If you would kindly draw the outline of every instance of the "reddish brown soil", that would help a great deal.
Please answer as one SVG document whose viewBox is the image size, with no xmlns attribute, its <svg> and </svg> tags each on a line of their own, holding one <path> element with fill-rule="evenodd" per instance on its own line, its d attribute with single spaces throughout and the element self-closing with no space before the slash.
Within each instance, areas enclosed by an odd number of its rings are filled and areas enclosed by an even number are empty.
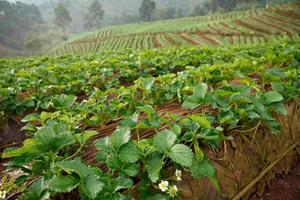
<svg viewBox="0 0 300 200">
<path fill-rule="evenodd" d="M 266 29 L 258 27 L 254 25 L 241 20 L 236 19 L 235 21 L 234 19 L 234 23 L 239 26 L 242 26 L 249 29 L 262 33 L 271 34 L 269 33 L 271 32 Z"/>
<path fill-rule="evenodd" d="M 271 181 L 271 185 L 270 190 L 266 191 L 263 197 L 257 198 L 257 197 L 250 199 L 253 200 L 300 200 L 300 162 L 298 162 L 298 163 L 294 168 L 290 174 L 286 176 L 280 176 L 275 180 Z"/>
<path fill-rule="evenodd" d="M 207 41 L 212 45 L 219 45 L 219 42 L 216 40 L 212 38 L 208 35 L 203 34 L 199 33 L 198 34 L 199 36 L 203 38 L 203 39 Z"/>
<path fill-rule="evenodd" d="M 155 48 L 159 48 L 163 46 L 160 42 L 159 39 L 159 34 L 158 36 L 157 34 L 152 37 L 152 38 L 154 45 Z"/>
<path fill-rule="evenodd" d="M 253 17 L 251 18 L 261 23 L 263 23 L 269 26 L 271 26 L 280 30 L 287 33 L 288 36 L 289 34 L 290 38 L 293 34 L 289 31 L 281 26 L 267 22 L 260 19 L 256 17 Z"/>
<path fill-rule="evenodd" d="M 168 34 L 166 34 L 168 33 L 164 34 L 165 39 L 171 43 L 172 44 L 176 46 L 180 46 L 180 44 L 176 41 Z"/>
<path fill-rule="evenodd" d="M 300 14 L 296 13 L 292 11 L 285 11 L 276 9 L 275 12 L 281 15 L 296 19 L 300 19 Z"/>
<path fill-rule="evenodd" d="M 200 43 L 194 39 L 189 36 L 188 33 L 184 32 L 186 33 L 181 33 L 180 35 L 183 39 L 187 41 L 193 45 L 200 45 Z"/>
</svg>

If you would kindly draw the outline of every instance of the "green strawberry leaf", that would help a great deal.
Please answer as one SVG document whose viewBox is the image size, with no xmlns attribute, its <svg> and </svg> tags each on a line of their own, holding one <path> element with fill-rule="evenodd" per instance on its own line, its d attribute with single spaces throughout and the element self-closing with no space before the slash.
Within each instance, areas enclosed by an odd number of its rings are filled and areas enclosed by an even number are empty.
<svg viewBox="0 0 300 200">
<path fill-rule="evenodd" d="M 79 184 L 80 180 L 80 178 L 74 174 L 72 175 L 63 176 L 61 175 L 57 175 L 52 178 L 49 183 L 49 189 L 55 192 L 64 193 L 65 193 L 69 192 L 76 188 Z"/>
<path fill-rule="evenodd" d="M 96 131 L 85 131 L 82 133 L 74 135 L 75 138 L 78 143 L 82 146 L 92 137 L 98 134 L 98 132 Z"/>
<path fill-rule="evenodd" d="M 170 150 L 171 148 L 174 144 L 177 138 L 177 135 L 170 130 L 165 129 L 154 136 L 153 143 L 155 147 L 158 151 L 162 153 Z"/>
<path fill-rule="evenodd" d="M 122 146 L 118 152 L 118 158 L 122 161 L 128 163 L 133 163 L 139 160 L 141 156 L 141 152 L 139 148 L 132 142 L 128 142 L 128 143 Z"/>
<path fill-rule="evenodd" d="M 280 93 L 274 91 L 270 91 L 268 92 L 263 94 L 263 98 L 265 105 L 269 105 L 273 103 L 282 101 L 284 99 Z"/>
<path fill-rule="evenodd" d="M 194 157 L 192 164 L 191 169 L 190 167 L 191 173 L 191 175 L 195 178 L 200 179 L 206 177 L 214 177 L 215 175 L 215 169 L 213 165 L 211 163 L 207 158 L 205 158 L 202 160 L 198 160 L 195 158 Z"/>
<path fill-rule="evenodd" d="M 111 144 L 114 150 L 118 151 L 120 147 L 124 144 L 128 143 L 131 137 L 131 133 L 130 128 L 126 127 L 117 127 L 119 128 L 115 131 L 113 133 L 111 137 Z"/>
<path fill-rule="evenodd" d="M 160 172 L 164 165 L 164 163 L 162 155 L 158 153 L 154 153 L 154 155 L 153 153 L 147 161 L 146 167 L 146 171 L 147 169 L 149 179 L 154 183 L 158 181 L 160 176 Z"/>
<path fill-rule="evenodd" d="M 168 154 L 167 154 L 172 160 L 173 161 L 181 165 L 182 166 L 189 167 L 192 165 L 192 161 L 194 156 L 192 150 L 187 146 L 183 144 L 177 144 L 173 146 Z"/>
</svg>

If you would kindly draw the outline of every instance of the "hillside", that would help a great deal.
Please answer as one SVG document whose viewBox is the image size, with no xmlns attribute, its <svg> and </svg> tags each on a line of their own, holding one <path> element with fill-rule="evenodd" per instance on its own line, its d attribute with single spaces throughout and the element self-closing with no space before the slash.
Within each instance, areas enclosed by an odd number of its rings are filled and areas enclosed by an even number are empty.
<svg viewBox="0 0 300 200">
<path fill-rule="evenodd" d="M 7 58 L 0 58 L 0 199 L 13 200 L 154 200 L 185 200 L 196 199 L 214 200 L 299 199 L 298 178 L 289 182 L 278 178 L 293 172 L 294 178 L 299 174 L 300 142 L 300 4 L 283 4 L 277 6 L 208 16 L 108 27 L 91 33 L 87 32 L 71 36 L 47 55 Z M 39 28 L 44 37 L 53 38 L 47 29 Z M 0 45 L 0 52 L 13 51 Z M 277 193 L 270 195 L 271 186 Z"/>
<path fill-rule="evenodd" d="M 177 196 L 179 200 L 194 199 L 223 200 L 217 185 L 228 198 L 238 200 L 241 192 L 244 200 L 249 200 L 252 194 L 261 195 L 275 175 L 288 172 L 300 151 L 297 145 L 300 140 L 299 109 L 300 79 L 300 42 L 280 41 L 253 46 L 237 47 L 188 48 L 182 47 L 165 49 L 109 51 L 85 55 L 71 55 L 56 57 L 48 56 L 14 59 L 0 59 L 0 110 L 1 124 L 5 123 L 5 116 L 11 116 L 6 121 L 23 119 L 18 124 L 23 127 L 21 131 L 11 127 L 8 132 L 1 132 L 0 150 L 17 144 L 19 148 L 7 148 L 1 155 L 0 169 L 11 170 L 11 174 L 18 174 L 9 177 L 0 189 L 7 191 L 8 200 L 16 199 L 19 194 L 23 200 L 43 199 L 45 194 L 52 199 L 114 199 L 118 200 L 131 199 L 150 199 L 175 200 Z M 259 175 L 261 171 L 278 160 L 278 156 L 284 157 L 279 165 L 245 193 L 241 190 Z M 167 180 L 172 187 L 163 191 L 157 186 Z M 20 147 L 19 141 L 24 135 L 28 138 Z M 215 187 L 207 183 L 208 178 Z M 174 179 L 175 169 L 178 178 Z M 238 172 L 240 178 L 234 178 Z M 281 156 L 289 152 L 289 156 Z"/>
<path fill-rule="evenodd" d="M 144 49 L 175 46 L 206 46 L 232 44 L 254 44 L 263 43 L 267 41 L 283 38 L 298 39 L 300 31 L 300 23 L 299 4 L 283 4 L 278 6 L 261 9 L 254 9 L 223 14 L 205 16 L 201 17 L 187 18 L 146 23 L 132 24 L 105 28 L 92 33 L 85 33 L 80 35 L 76 35 L 68 41 L 56 47 L 52 52 L 55 55 L 59 55 L 71 53 L 90 53 L 105 50 L 112 50 L 132 48 L 133 49 Z"/>
</svg>

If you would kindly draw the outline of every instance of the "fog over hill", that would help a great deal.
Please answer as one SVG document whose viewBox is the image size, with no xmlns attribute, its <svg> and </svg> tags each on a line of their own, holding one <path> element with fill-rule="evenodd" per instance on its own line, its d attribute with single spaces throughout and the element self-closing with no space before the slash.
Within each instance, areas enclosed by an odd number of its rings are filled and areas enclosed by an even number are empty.
<svg viewBox="0 0 300 200">
<path fill-rule="evenodd" d="M 90 4 L 92 3 L 92 0 L 18 0 L 27 3 L 32 3 L 36 4 L 39 8 L 43 16 L 43 19 L 47 22 L 52 23 L 54 19 L 54 14 L 53 9 L 58 2 L 62 2 L 70 12 L 73 21 L 69 29 L 73 32 L 78 32 L 83 31 L 84 17 Z M 134 22 L 138 22 L 139 20 L 137 16 L 139 11 L 139 7 L 142 5 L 142 0 L 99 0 L 105 12 L 104 18 L 102 22 L 103 26 L 115 25 L 120 24 Z M 171 8 L 180 12 L 184 16 L 188 15 L 196 5 L 201 5 L 205 0 L 154 0 L 156 4 L 156 15 L 158 15 L 164 10 Z M 9 0 L 12 2 L 16 2 L 16 0 Z"/>
<path fill-rule="evenodd" d="M 0 55 L 11 55 L 6 52 L 22 52 L 16 54 L 35 54 L 47 51 L 57 44 L 68 39 L 71 34 L 97 30 L 109 26 L 125 24 L 178 18 L 190 16 L 198 16 L 216 13 L 221 13 L 238 10 L 261 7 L 265 7 L 269 4 L 298 1 L 300 0 L 202 0 L 98 0 L 99 2 L 92 0 L 0 0 Z M 94 1 L 97 6 L 90 7 Z M 99 12 L 103 13 L 104 10 L 104 14 L 99 18 Z M 96 18 L 97 24 L 89 25 L 95 22 Z M 55 15 L 55 7 L 58 14 Z M 90 13 L 97 14 L 96 17 Z"/>
</svg>

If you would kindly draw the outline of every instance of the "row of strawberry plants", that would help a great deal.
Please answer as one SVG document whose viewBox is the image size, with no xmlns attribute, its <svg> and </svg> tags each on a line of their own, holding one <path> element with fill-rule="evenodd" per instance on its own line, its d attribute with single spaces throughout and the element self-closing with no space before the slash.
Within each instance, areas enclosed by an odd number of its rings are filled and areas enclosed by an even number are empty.
<svg viewBox="0 0 300 200">
<path fill-rule="evenodd" d="M 79 104 L 78 119 L 82 118 L 86 119 L 84 124 L 88 126 L 102 125 L 114 119 L 132 112 L 132 110 L 139 106 L 138 103 L 150 103 L 153 105 L 162 104 L 162 103 L 176 99 L 184 94 L 177 94 L 177 92 L 184 89 L 189 91 L 189 85 L 184 85 L 197 82 L 200 79 L 195 79 L 194 73 L 197 73 L 201 77 L 207 77 L 211 84 L 215 81 L 217 85 L 219 82 L 233 79 L 236 75 L 237 68 L 239 68 L 238 72 L 245 77 L 257 73 L 258 69 L 264 74 L 275 73 L 281 73 L 281 69 L 273 69 L 269 71 L 266 66 L 270 64 L 269 62 L 262 61 L 261 58 L 253 59 L 253 57 L 249 58 L 242 57 L 242 59 L 235 61 L 237 63 L 223 63 L 219 65 L 210 67 L 202 67 L 197 69 L 185 70 L 176 75 L 172 73 L 156 79 L 152 78 L 141 78 L 134 82 L 136 83 L 129 87 L 112 88 L 105 91 L 95 90 L 92 94 L 89 99 Z M 293 56 L 300 56 L 297 54 L 293 54 L 288 56 L 284 53 L 276 56 L 286 59 L 284 60 L 274 59 L 272 64 L 278 65 L 289 64 L 289 62 L 297 62 Z M 56 102 L 51 105 L 57 105 L 58 108 L 66 103 L 73 102 L 75 101 L 76 97 L 58 96 L 52 99 Z M 218 79 L 216 79 L 217 75 L 214 76 L 212 82 L 209 78 L 209 73 L 218 73 Z M 256 81 L 264 81 L 265 77 L 261 76 L 256 78 Z M 251 62 L 259 63 L 259 67 L 255 64 Z M 297 50 L 293 53 L 299 53 Z M 60 115 L 55 115 L 56 117 L 60 117 Z M 242 69 L 242 65 L 246 65 Z M 259 78 L 263 78 L 263 80 L 259 80 Z M 153 86 L 153 90 L 149 89 Z M 260 69 L 264 67 L 267 69 Z M 194 76 L 189 76 L 191 74 Z"/>
<path fill-rule="evenodd" d="M 52 96 L 63 93 L 69 95 L 82 95 L 89 96 L 96 87 L 103 91 L 112 88 L 117 88 L 124 83 L 129 83 L 135 80 L 139 77 L 146 77 L 166 74 L 172 71 L 182 71 L 184 67 L 189 65 L 197 67 L 206 64 L 212 64 L 218 62 L 233 60 L 236 54 L 239 54 L 239 48 L 233 48 L 228 52 L 226 48 L 212 49 L 188 49 L 182 48 L 178 50 L 174 49 L 162 50 L 146 50 L 139 53 L 130 50 L 115 52 L 101 52 L 101 54 L 91 55 L 64 56 L 55 58 L 47 57 L 39 57 L 27 59 L 1 59 L 0 61 L 2 66 L 1 71 L 0 89 L 1 95 L 0 100 L 1 109 L 7 112 L 20 114 L 30 109 L 47 109 Z M 262 47 L 259 46 L 249 50 L 244 56 L 249 56 L 251 52 Z M 256 55 L 253 59 L 257 59 Z"/>
<path fill-rule="evenodd" d="M 177 53 L 173 50 L 168 53 L 161 51 L 154 51 L 138 54 L 132 51 L 124 51 L 120 53 L 115 53 L 108 57 L 112 52 L 102 53 L 101 55 L 89 56 L 67 56 L 56 58 L 45 57 L 28 59 L 24 61 L 24 59 L 16 60 L 2 60 L 1 81 L 2 102 L 4 101 L 3 109 L 12 110 L 16 110 L 23 111 L 22 104 L 26 107 L 31 107 L 30 105 L 35 104 L 34 99 L 38 100 L 39 96 L 51 96 L 59 93 L 76 94 L 83 90 L 92 90 L 94 86 L 104 90 L 111 87 L 118 87 L 119 79 L 126 79 L 126 82 L 130 82 L 141 76 L 147 76 L 147 66 L 152 67 L 157 67 L 152 69 L 152 75 L 168 73 L 169 69 L 168 64 L 173 67 L 180 66 L 182 58 L 178 57 Z M 213 62 L 201 58 L 207 53 L 199 51 L 193 52 L 199 55 L 197 63 Z M 158 63 L 154 54 L 169 58 L 162 63 Z M 192 52 L 186 51 L 181 51 L 182 56 L 187 56 Z M 23 93 L 27 98 L 18 99 L 18 95 Z M 9 103 L 14 104 L 19 104 L 21 107 L 13 108 L 17 105 L 9 105 Z M 186 65 L 194 61 L 186 59 Z M 91 92 L 86 91 L 88 95 Z M 7 69 L 12 66 L 11 70 Z"/>
<path fill-rule="evenodd" d="M 300 73 L 299 66 L 300 58 L 298 45 L 283 45 L 270 48 L 264 47 L 248 54 L 265 55 L 254 60 L 240 51 L 241 56 L 236 58 L 231 62 L 217 64 L 200 68 L 188 67 L 185 71 L 174 74 L 163 75 L 156 78 L 140 78 L 131 87 L 109 90 L 104 93 L 98 90 L 93 93 L 87 101 L 76 103 L 76 96 L 58 96 L 52 99 L 52 106 L 55 112 L 44 112 L 27 116 L 23 121 L 30 122 L 27 127 L 33 138 L 25 141 L 22 147 L 14 150 L 9 149 L 4 152 L 2 158 L 13 158 L 9 165 L 10 169 L 21 169 L 26 173 L 16 180 L 16 185 L 22 185 L 28 182 L 32 184 L 19 199 L 48 198 L 77 189 L 83 199 L 125 199 L 130 198 L 130 193 L 125 192 L 137 187 L 141 194 L 140 198 L 145 198 L 150 196 L 155 199 L 175 198 L 178 190 L 175 184 L 181 180 L 181 170 L 190 171 L 192 176 L 196 178 L 202 178 L 208 176 L 218 190 L 214 169 L 202 151 L 201 146 L 206 145 L 217 148 L 220 141 L 230 139 L 230 135 L 226 135 L 224 130 L 247 129 L 252 126 L 266 125 L 276 134 L 279 130 L 279 125 L 272 116 L 273 111 L 282 114 L 287 114 L 282 100 L 298 97 L 300 85 L 299 81 Z M 76 157 L 86 143 L 88 139 L 98 133 L 91 131 L 86 131 L 82 124 L 91 122 L 90 114 L 95 114 L 97 119 L 123 117 L 119 127 L 111 136 L 99 140 L 96 145 L 98 149 L 97 160 L 101 163 L 105 163 L 109 171 L 105 173 L 99 168 L 95 166 L 89 166 Z M 181 118 L 171 113 L 168 117 L 159 116 L 152 106 L 175 100 L 183 103 L 183 107 L 190 109 L 209 107 L 208 111 Z M 147 128 L 159 129 L 164 122 L 169 127 L 157 133 L 154 138 L 139 140 L 133 140 L 131 135 L 138 134 L 139 130 Z M 164 176 L 163 170 L 171 161 L 177 169 L 175 175 L 170 177 Z M 139 113 L 146 113 L 147 117 L 142 120 L 138 120 Z M 101 125 L 101 121 L 96 121 L 96 125 Z M 114 97 L 108 99 L 109 94 Z"/>
</svg>

